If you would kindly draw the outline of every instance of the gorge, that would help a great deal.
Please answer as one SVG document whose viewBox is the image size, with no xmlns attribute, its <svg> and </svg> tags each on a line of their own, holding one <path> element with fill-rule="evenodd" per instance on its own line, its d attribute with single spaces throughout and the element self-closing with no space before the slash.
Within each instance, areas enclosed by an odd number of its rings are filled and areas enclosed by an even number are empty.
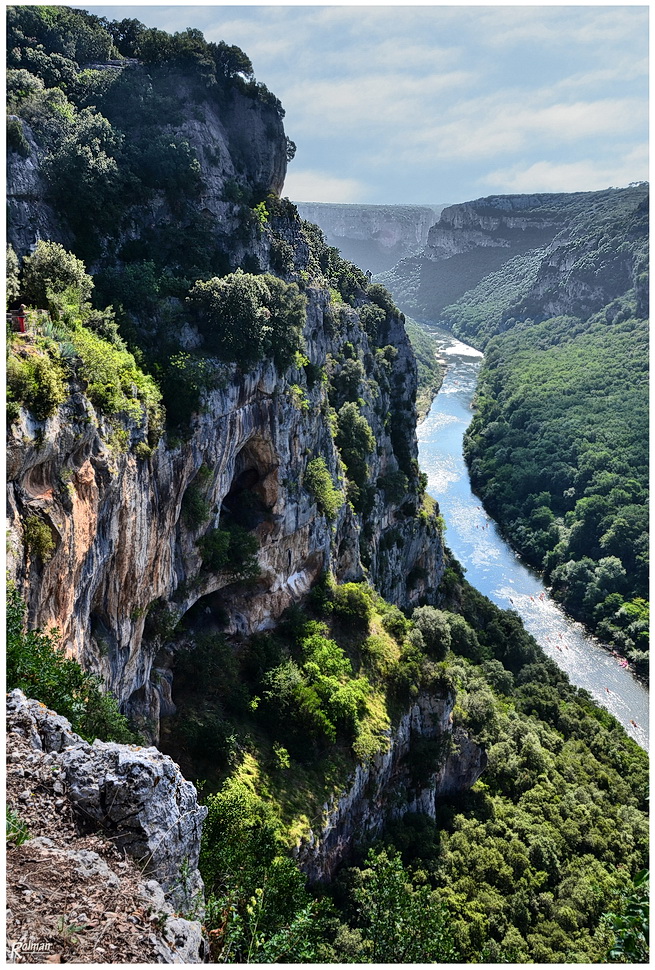
<svg viewBox="0 0 655 970">
<path fill-rule="evenodd" d="M 424 280 L 416 288 L 415 262 L 448 265 L 463 220 L 477 218 L 480 204 L 446 208 L 434 226 L 425 207 L 410 207 L 430 255 L 402 258 L 396 297 L 339 253 L 281 192 L 294 147 L 284 132 L 282 104 L 255 76 L 246 53 L 190 30 L 175 35 L 62 7 L 9 10 L 8 303 L 13 330 L 8 334 L 8 659 L 11 835 L 8 855 L 9 939 L 30 944 L 20 882 L 21 852 L 58 857 L 58 811 L 80 852 L 99 852 L 105 834 L 138 863 L 148 881 L 137 889 L 139 934 L 162 962 L 448 962 L 601 960 L 611 944 L 609 915 L 624 906 L 646 861 L 647 837 L 647 755 L 612 716 L 571 683 L 526 631 L 515 612 L 500 609 L 465 580 L 422 460 L 417 435 L 417 368 L 402 309 L 424 315 Z M 459 255 L 477 266 L 476 286 L 507 257 L 528 259 L 511 294 L 535 306 L 534 247 L 547 265 L 567 208 L 583 219 L 588 198 L 524 201 L 495 200 Z M 56 957 L 91 962 L 77 903 L 57 915 L 44 888 L 29 899 Z M 620 283 L 629 276 L 642 300 L 644 266 L 622 256 Z M 116 915 L 105 905 L 89 922 L 98 943 Z M 472 288 L 467 274 L 443 296 L 443 311 Z M 602 284 L 583 291 L 590 313 L 605 305 Z M 98 893 L 85 882 L 82 911 Z"/>
</svg>

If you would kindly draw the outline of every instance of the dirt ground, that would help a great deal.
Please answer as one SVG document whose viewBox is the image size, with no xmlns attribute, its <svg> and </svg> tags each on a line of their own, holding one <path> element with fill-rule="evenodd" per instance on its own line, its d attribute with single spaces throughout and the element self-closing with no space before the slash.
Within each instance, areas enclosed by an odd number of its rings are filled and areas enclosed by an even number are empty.
<svg viewBox="0 0 655 970">
<path fill-rule="evenodd" d="M 7 734 L 7 809 L 19 817 L 14 826 L 30 836 L 23 842 L 21 833 L 7 840 L 7 958 L 9 963 L 93 963 L 152 964 L 162 962 L 156 944 L 161 948 L 161 929 L 166 916 L 157 909 L 157 898 L 148 893 L 142 874 L 132 860 L 124 856 L 102 833 L 84 834 L 76 824 L 56 756 L 31 749 L 27 741 L 16 734 Z"/>
</svg>

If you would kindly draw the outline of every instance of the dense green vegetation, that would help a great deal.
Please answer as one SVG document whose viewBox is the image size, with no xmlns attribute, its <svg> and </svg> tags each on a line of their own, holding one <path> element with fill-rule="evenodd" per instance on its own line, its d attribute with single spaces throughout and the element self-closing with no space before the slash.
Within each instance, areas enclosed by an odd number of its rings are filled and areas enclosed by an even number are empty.
<svg viewBox="0 0 655 970">
<path fill-rule="evenodd" d="M 226 522 L 223 527 L 211 530 L 199 539 L 198 546 L 201 552 L 203 567 L 212 572 L 226 570 L 234 580 L 247 580 L 256 578 L 259 573 L 256 554 L 258 549 L 257 537 L 235 522 Z"/>
<path fill-rule="evenodd" d="M 238 271 L 222 279 L 214 278 L 206 282 L 200 281 L 191 289 L 188 299 L 194 312 L 194 321 L 205 338 L 205 346 L 227 361 L 238 361 L 244 370 L 266 357 L 271 357 L 282 370 L 290 365 L 301 345 L 302 333 L 306 317 L 305 297 L 301 295 L 296 284 L 288 284 L 270 274 L 251 275 Z"/>
<path fill-rule="evenodd" d="M 514 305 L 527 294 L 536 280 L 546 250 L 536 249 L 509 259 L 498 271 L 490 274 L 458 300 L 441 311 L 439 320 L 458 337 L 479 347 L 484 347 L 492 337 L 507 330 L 516 322 L 506 315 L 507 308 Z"/>
<path fill-rule="evenodd" d="M 419 421 L 426 417 L 432 402 L 440 388 L 443 380 L 443 366 L 436 360 L 436 343 L 425 328 L 409 317 L 405 317 L 405 328 L 413 349 L 416 358 L 418 386 L 416 404 Z"/>
<path fill-rule="evenodd" d="M 100 679 L 85 672 L 75 660 L 66 657 L 57 642 L 57 631 L 26 630 L 25 625 L 25 606 L 17 590 L 11 584 L 7 591 L 6 685 L 8 690 L 19 688 L 30 698 L 34 698 L 68 719 L 74 731 L 90 742 L 95 738 L 123 743 L 138 743 L 139 739 L 129 728 L 126 718 L 120 714 L 115 698 L 104 689 Z"/>
<path fill-rule="evenodd" d="M 609 714 L 601 710 L 546 657 L 512 612 L 502 612 L 464 582 L 452 566 L 444 583 L 444 608 L 421 607 L 408 619 L 364 586 L 319 584 L 303 610 L 293 608 L 277 631 L 234 644 L 224 637 L 190 634 L 176 672 L 178 712 L 172 750 L 191 775 L 205 780 L 210 817 L 205 831 L 201 866 L 210 897 L 208 918 L 215 959 L 350 962 L 424 960 L 478 962 L 603 962 L 635 953 L 644 960 L 644 916 L 633 883 L 647 861 L 648 758 Z M 453 721 L 488 751 L 488 767 L 470 792 L 440 799 L 436 822 L 419 814 L 390 823 L 375 845 L 357 844 L 354 857 L 333 883 L 311 892 L 287 854 L 333 791 L 338 793 L 357 760 L 370 758 L 386 744 L 384 732 L 421 690 L 442 693 L 454 688 L 458 692 Z M 414 769 L 417 782 L 444 758 L 443 746 L 417 743 Z"/>
<path fill-rule="evenodd" d="M 10 333 L 8 338 L 7 385 L 9 417 L 16 417 L 21 404 L 41 420 L 49 418 L 71 393 L 70 382 L 81 382 L 89 399 L 98 412 L 111 418 L 130 418 L 140 423 L 145 418 L 151 442 L 155 442 L 161 430 L 163 418 L 160 391 L 154 380 L 143 372 L 119 335 L 111 310 L 96 311 L 88 300 L 93 284 L 82 263 L 59 244 L 40 240 L 33 255 L 23 261 L 23 286 L 26 297 L 50 312 L 44 315 L 28 311 L 29 330 L 27 334 Z"/>
<path fill-rule="evenodd" d="M 342 492 L 334 486 L 330 473 L 322 456 L 309 461 L 305 474 L 303 484 L 314 495 L 319 511 L 329 519 L 333 519 L 343 504 L 344 498 Z"/>
<path fill-rule="evenodd" d="M 558 318 L 539 324 L 521 324 L 488 344 L 477 399 L 477 412 L 465 442 L 473 485 L 491 512 L 501 520 L 509 538 L 529 561 L 545 570 L 546 579 L 568 610 L 622 649 L 644 674 L 647 670 L 648 496 L 648 359 L 646 322 L 631 315 L 630 308 L 618 302 L 584 324 L 572 318 Z"/>
<path fill-rule="evenodd" d="M 440 321 L 460 337 L 485 350 L 476 403 L 477 411 L 464 443 L 473 486 L 519 552 L 542 571 L 565 608 L 629 658 L 639 672 L 647 676 L 648 598 L 648 435 L 647 250 L 648 234 L 647 187 L 636 186 L 621 190 L 541 198 L 541 211 L 567 223 L 551 246 L 533 249 L 511 258 L 440 313 Z"/>
<path fill-rule="evenodd" d="M 228 376 L 217 360 L 249 369 L 264 359 L 273 359 L 281 372 L 294 365 L 300 348 L 308 285 L 328 286 L 333 296 L 332 318 L 338 330 L 345 307 L 356 308 L 372 346 L 383 347 L 390 322 L 396 310 L 386 291 L 327 245 L 319 228 L 300 221 L 294 206 L 256 183 L 248 151 L 237 137 L 230 142 L 230 156 L 237 174 L 223 184 L 224 211 L 214 215 L 200 203 L 207 171 L 223 172 L 222 159 L 206 144 L 191 145 L 184 132 L 192 103 L 194 118 L 240 111 L 241 100 L 257 102 L 273 150 L 284 149 L 283 110 L 278 100 L 253 78 L 251 61 L 237 48 L 206 41 L 197 29 L 170 35 L 130 19 L 111 21 L 68 8 L 15 6 L 8 11 L 9 64 L 7 90 L 11 126 L 10 149 L 24 156 L 37 152 L 50 203 L 75 241 L 67 262 L 59 257 L 49 268 L 41 258 L 36 285 L 30 275 L 30 257 L 23 262 L 22 277 L 13 251 L 8 251 L 9 300 L 49 309 L 48 287 L 53 280 L 58 290 L 78 288 L 80 305 L 90 300 L 106 321 L 95 326 L 101 336 L 108 337 L 105 306 L 112 305 L 117 335 L 162 391 L 168 428 L 177 436 L 185 434 L 194 413 L 202 409 L 207 392 L 223 385 Z M 51 413 L 61 397 L 57 371 L 50 368 L 43 412 Z M 316 382 L 321 368 L 306 362 L 306 383 Z M 92 282 L 81 260 L 95 267 Z M 286 140 L 287 157 L 293 156 L 293 145 Z M 40 371 L 32 384 L 47 380 Z"/>
<path fill-rule="evenodd" d="M 206 41 L 200 31 L 191 29 L 171 35 L 145 26 L 136 20 L 109 21 L 86 12 L 56 7 L 17 6 L 8 8 L 8 91 L 10 112 L 29 124 L 50 150 L 46 163 L 52 199 L 76 235 L 82 256 L 98 255 L 98 231 L 117 236 L 127 205 L 147 202 L 158 191 L 174 199 L 182 217 L 185 203 L 197 196 L 200 186 L 198 160 L 186 139 L 168 135 L 162 129 L 162 117 L 172 125 L 181 120 L 181 106 L 175 90 L 181 73 L 192 88 L 228 103 L 234 92 L 269 106 L 279 120 L 284 113 L 278 100 L 262 85 L 254 80 L 251 62 L 238 48 Z M 194 259 L 210 259 L 215 247 L 203 256 L 199 248 L 180 246 L 177 259 L 168 263 L 168 273 L 176 276 L 176 269 L 192 269 Z M 143 67 L 121 70 L 105 62 L 121 58 L 137 58 Z M 14 121 L 12 138 L 23 147 L 22 136 Z M 202 275 L 195 271 L 190 282 Z"/>
<path fill-rule="evenodd" d="M 251 63 L 239 48 L 207 42 L 200 32 L 192 29 L 173 35 L 149 29 L 134 19 L 111 21 L 68 8 L 16 6 L 8 9 L 8 112 L 12 115 L 9 147 L 25 156 L 34 151 L 34 137 L 49 201 L 74 239 L 75 256 L 95 265 L 92 298 L 97 309 L 112 304 L 121 336 L 143 367 L 156 379 L 164 395 L 169 426 L 181 431 L 220 378 L 206 360 L 213 354 L 232 362 L 238 354 L 247 368 L 267 354 L 286 367 L 297 348 L 303 319 L 302 297 L 290 286 L 270 275 L 254 284 L 249 273 L 260 273 L 258 261 L 247 253 L 267 224 L 266 189 L 249 182 L 246 158 L 233 157 L 241 174 L 225 186 L 225 201 L 231 203 L 228 223 L 200 211 L 201 167 L 195 150 L 180 132 L 191 98 L 199 110 L 233 109 L 235 97 L 256 101 L 270 120 L 271 137 L 284 138 L 281 122 L 284 113 L 278 100 L 253 78 Z M 22 288 L 17 283 L 17 266 L 11 265 L 9 298 L 40 308 L 48 308 L 47 281 L 41 266 L 41 287 L 31 285 L 26 259 Z M 224 283 L 216 279 L 238 268 L 245 270 L 240 311 L 222 314 L 217 326 L 216 311 L 239 288 L 233 276 Z M 200 352 L 186 349 L 179 335 L 187 323 L 197 324 L 206 341 Z M 56 282 L 76 286 L 75 273 L 58 263 Z M 237 235 L 245 251 L 241 268 L 230 261 Z M 154 221 L 147 216 L 153 203 L 161 206 L 163 217 Z M 79 294 L 82 304 L 89 298 L 90 290 Z M 243 326 L 244 343 L 235 327 Z"/>
</svg>

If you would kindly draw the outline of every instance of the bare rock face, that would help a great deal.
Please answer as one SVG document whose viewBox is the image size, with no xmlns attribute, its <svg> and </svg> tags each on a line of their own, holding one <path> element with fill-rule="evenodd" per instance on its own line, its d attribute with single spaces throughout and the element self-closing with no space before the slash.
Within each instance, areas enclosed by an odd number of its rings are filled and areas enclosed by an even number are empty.
<svg viewBox="0 0 655 970">
<path fill-rule="evenodd" d="M 481 248 L 499 248 L 507 250 L 507 259 L 518 252 L 549 243 L 562 226 L 562 218 L 551 212 L 542 211 L 543 197 L 535 196 L 506 196 L 483 199 L 444 208 L 437 223 L 430 229 L 424 255 L 431 260 L 443 260 Z"/>
<path fill-rule="evenodd" d="M 33 699 L 27 699 L 21 690 L 15 689 L 8 693 L 6 703 L 8 723 L 7 730 L 21 735 L 26 738 L 30 746 L 34 750 L 58 753 L 72 745 L 85 743 L 73 730 L 69 721 L 64 717 L 50 710 L 42 703 Z"/>
<path fill-rule="evenodd" d="M 297 207 L 302 218 L 317 225 L 323 230 L 329 245 L 337 247 L 346 258 L 362 268 L 375 274 L 388 269 L 401 259 L 422 251 L 427 242 L 428 232 L 437 220 L 443 206 L 395 205 L 371 205 L 298 202 Z"/>
<path fill-rule="evenodd" d="M 156 749 L 96 741 L 90 745 L 74 733 L 68 721 L 34 700 L 28 700 L 20 690 L 12 690 L 8 696 L 7 711 L 7 732 L 21 734 L 34 750 L 55 754 L 54 762 L 63 772 L 70 801 L 82 827 L 102 829 L 116 845 L 138 861 L 144 873 L 156 879 L 169 904 L 180 911 L 201 910 L 203 884 L 198 870 L 201 830 L 207 809 L 198 805 L 195 787 L 184 779 L 175 763 Z"/>
<path fill-rule="evenodd" d="M 468 790 L 482 774 L 487 763 L 487 753 L 460 730 L 453 733 L 451 719 L 455 696 L 450 691 L 440 695 L 421 694 L 390 736 L 387 750 L 375 756 L 370 763 L 358 765 L 347 791 L 324 807 L 322 826 L 299 845 L 294 853 L 300 866 L 311 881 L 329 881 L 339 866 L 348 859 L 355 844 L 369 840 L 381 832 L 386 821 L 414 812 L 435 818 L 438 799 L 442 796 Z"/>
<path fill-rule="evenodd" d="M 183 778 L 176 764 L 155 748 L 140 748 L 95 740 L 94 745 L 82 744 L 61 752 L 59 760 L 66 774 L 71 800 L 81 818 L 98 823 L 111 835 L 117 846 L 139 861 L 145 873 L 152 874 L 179 908 L 188 909 L 192 900 L 202 897 L 202 881 L 197 871 L 202 823 L 208 810 L 198 805 L 195 787 Z"/>
<path fill-rule="evenodd" d="M 42 151 L 36 141 L 30 127 L 25 122 L 21 122 L 23 134 L 29 153 L 26 157 L 14 151 L 9 151 L 7 157 L 7 179 L 6 183 L 8 239 L 19 256 L 29 253 L 39 239 L 58 241 L 67 248 L 71 248 L 72 238 L 53 209 L 45 200 L 46 191 L 41 172 Z"/>
</svg>

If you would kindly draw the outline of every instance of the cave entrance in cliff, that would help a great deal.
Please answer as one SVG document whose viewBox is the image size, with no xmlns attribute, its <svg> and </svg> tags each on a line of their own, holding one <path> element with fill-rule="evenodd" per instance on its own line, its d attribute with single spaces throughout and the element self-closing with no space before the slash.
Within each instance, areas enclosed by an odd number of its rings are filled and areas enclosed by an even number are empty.
<svg viewBox="0 0 655 970">
<path fill-rule="evenodd" d="M 184 615 L 184 628 L 193 634 L 211 634 L 223 632 L 229 622 L 228 601 L 223 589 L 201 596 L 189 609 Z M 234 588 L 229 585 L 228 593 Z"/>
<path fill-rule="evenodd" d="M 261 437 L 252 437 L 244 446 L 236 456 L 232 481 L 229 490 L 222 503 L 222 514 L 227 515 L 231 521 L 250 531 L 269 519 L 278 497 L 279 486 L 278 479 L 279 464 L 271 442 Z"/>
</svg>

